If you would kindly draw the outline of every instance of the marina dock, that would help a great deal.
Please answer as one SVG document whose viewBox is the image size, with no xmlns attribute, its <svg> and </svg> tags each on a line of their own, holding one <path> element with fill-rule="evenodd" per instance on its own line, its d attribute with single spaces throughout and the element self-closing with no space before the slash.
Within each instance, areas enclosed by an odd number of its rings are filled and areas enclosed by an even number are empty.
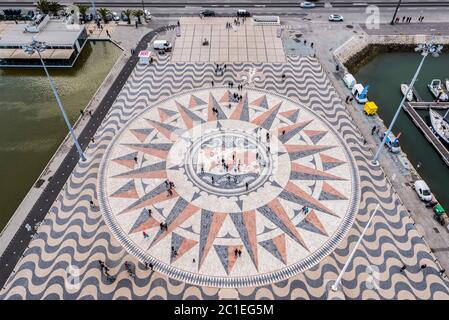
<svg viewBox="0 0 449 320">
<path fill-rule="evenodd" d="M 431 127 L 429 127 L 416 110 L 421 108 L 421 110 L 430 108 L 435 109 L 440 109 L 445 110 L 449 109 L 449 103 L 441 103 L 418 102 L 410 103 L 404 103 L 404 109 L 409 116 L 417 127 L 421 130 L 428 141 L 432 144 L 435 149 L 440 155 L 444 162 L 449 166 L 449 151 L 442 141 L 438 138 L 434 132 Z"/>
</svg>

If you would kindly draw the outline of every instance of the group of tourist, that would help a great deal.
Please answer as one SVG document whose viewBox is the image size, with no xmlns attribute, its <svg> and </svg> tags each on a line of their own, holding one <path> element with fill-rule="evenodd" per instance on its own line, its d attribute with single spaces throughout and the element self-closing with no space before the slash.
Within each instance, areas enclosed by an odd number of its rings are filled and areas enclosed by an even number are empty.
<svg viewBox="0 0 449 320">
<path fill-rule="evenodd" d="M 101 273 L 105 275 L 106 279 L 109 283 L 113 283 L 116 279 L 116 277 L 109 274 L 110 269 L 106 266 L 105 262 L 101 260 L 98 260 L 99 265 Z M 124 263 L 124 267 L 130 277 L 134 278 L 136 277 L 135 266 L 131 263 L 129 261 L 125 261 Z M 145 261 L 144 266 L 145 269 L 153 271 L 153 264 L 151 263 L 146 262 Z M 172 246 L 172 252 L 174 248 Z"/>
<path fill-rule="evenodd" d="M 101 272 L 106 276 L 106 280 L 110 283 L 114 282 L 116 278 L 116 277 L 113 276 L 109 274 L 109 268 L 106 266 L 104 261 L 100 260 L 98 260 L 100 267 Z"/>
<path fill-rule="evenodd" d="M 173 189 L 175 189 L 175 184 L 171 181 L 167 179 L 166 181 L 165 179 L 165 184 L 167 191 L 167 196 L 172 196 L 173 194 Z"/>
<path fill-rule="evenodd" d="M 215 74 L 218 76 L 222 76 L 223 75 L 225 70 L 226 70 L 226 64 L 225 64 L 222 66 L 220 66 L 217 62 L 215 70 Z"/>
<path fill-rule="evenodd" d="M 402 23 L 411 23 L 412 19 L 412 17 L 408 17 L 404 16 L 402 18 Z M 419 22 L 422 22 L 424 20 L 424 16 L 420 16 L 418 19 Z M 401 21 L 400 17 L 396 17 L 395 22 L 395 23 L 399 23 Z"/>
</svg>

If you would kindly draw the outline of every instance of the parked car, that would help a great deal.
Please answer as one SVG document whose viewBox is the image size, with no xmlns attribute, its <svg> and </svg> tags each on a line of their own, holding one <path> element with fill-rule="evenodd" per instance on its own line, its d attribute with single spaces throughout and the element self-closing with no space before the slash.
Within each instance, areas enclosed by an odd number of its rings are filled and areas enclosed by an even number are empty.
<svg viewBox="0 0 449 320">
<path fill-rule="evenodd" d="M 250 12 L 245 9 L 238 9 L 237 12 L 237 16 L 240 17 L 249 17 L 251 16 Z"/>
<path fill-rule="evenodd" d="M 337 14 L 333 14 L 329 16 L 329 21 L 334 22 L 340 22 L 344 21 L 344 20 L 343 16 Z"/>
<path fill-rule="evenodd" d="M 93 15 L 90 13 L 86 13 L 84 16 L 84 18 L 80 13 L 79 17 L 81 21 L 88 22 L 93 20 Z"/>
<path fill-rule="evenodd" d="M 122 22 L 123 21 L 128 21 L 128 17 L 126 15 L 124 11 L 122 11 L 120 15 L 121 15 Z"/>
<path fill-rule="evenodd" d="M 205 17 L 210 17 L 215 16 L 215 12 L 211 10 L 204 10 L 200 12 L 200 16 Z"/>
<path fill-rule="evenodd" d="M 152 19 L 152 18 L 151 14 L 149 10 L 145 9 L 144 12 L 144 19 L 147 21 Z"/>
<path fill-rule="evenodd" d="M 109 12 L 106 14 L 106 21 L 112 21 L 113 19 L 113 13 Z"/>
<path fill-rule="evenodd" d="M 428 202 L 432 200 L 432 195 L 430 189 L 424 180 L 418 180 L 414 183 L 413 187 L 417 193 L 419 197 L 422 201 Z"/>
<path fill-rule="evenodd" d="M 120 21 L 120 15 L 116 12 L 112 12 L 112 19 L 115 21 Z"/>
<path fill-rule="evenodd" d="M 305 1 L 306 2 L 301 2 L 300 5 L 301 8 L 315 8 L 316 6 L 315 4 L 311 2 Z"/>
</svg>

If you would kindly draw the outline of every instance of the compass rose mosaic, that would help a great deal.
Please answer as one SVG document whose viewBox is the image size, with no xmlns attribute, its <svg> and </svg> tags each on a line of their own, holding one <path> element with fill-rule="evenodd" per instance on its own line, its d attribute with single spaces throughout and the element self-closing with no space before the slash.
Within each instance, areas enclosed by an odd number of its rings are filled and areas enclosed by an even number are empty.
<svg viewBox="0 0 449 320">
<path fill-rule="evenodd" d="M 152 263 L 155 270 L 179 280 L 200 285 L 220 287 L 236 287 L 262 285 L 286 279 L 313 266 L 333 251 L 353 223 L 360 197 L 359 180 L 355 163 L 346 145 L 334 128 L 312 111 L 276 94 L 254 89 L 239 91 L 237 99 L 228 89 L 219 88 L 211 90 L 198 90 L 171 97 L 144 111 L 129 121 L 116 136 L 106 151 L 100 167 L 98 190 L 100 207 L 106 222 L 114 235 L 127 250 L 143 262 Z"/>
</svg>

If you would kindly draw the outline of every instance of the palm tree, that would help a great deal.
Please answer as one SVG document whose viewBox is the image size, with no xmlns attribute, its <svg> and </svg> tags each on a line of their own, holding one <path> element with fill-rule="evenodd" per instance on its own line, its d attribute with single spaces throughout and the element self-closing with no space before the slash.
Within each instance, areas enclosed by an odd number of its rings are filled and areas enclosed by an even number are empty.
<svg viewBox="0 0 449 320">
<path fill-rule="evenodd" d="M 133 13 L 133 11 L 129 9 L 128 9 L 124 11 L 123 12 L 127 18 L 128 19 L 127 24 L 131 24 L 131 17 Z"/>
<path fill-rule="evenodd" d="M 86 16 L 88 8 L 88 6 L 80 4 L 81 5 L 77 5 L 79 13 L 81 16 L 83 21 L 87 20 L 86 19 Z"/>
<path fill-rule="evenodd" d="M 50 2 L 47 0 L 38 0 L 36 4 L 36 6 L 37 10 L 45 14 L 48 14 L 50 5 Z"/>
<path fill-rule="evenodd" d="M 100 15 L 104 22 L 104 23 L 108 23 L 107 17 L 110 12 L 110 10 L 106 8 L 99 8 L 98 11 L 99 15 Z"/>
<path fill-rule="evenodd" d="M 134 12 L 133 10 L 133 15 L 138 19 L 138 23 L 141 24 L 142 24 L 141 19 L 141 18 L 144 14 L 144 11 L 142 10 L 135 10 Z"/>
<path fill-rule="evenodd" d="M 55 1 L 51 1 L 50 3 L 49 1 L 48 8 L 49 12 L 53 14 L 54 15 L 58 15 L 58 14 L 64 7 L 64 6 Z"/>
</svg>

